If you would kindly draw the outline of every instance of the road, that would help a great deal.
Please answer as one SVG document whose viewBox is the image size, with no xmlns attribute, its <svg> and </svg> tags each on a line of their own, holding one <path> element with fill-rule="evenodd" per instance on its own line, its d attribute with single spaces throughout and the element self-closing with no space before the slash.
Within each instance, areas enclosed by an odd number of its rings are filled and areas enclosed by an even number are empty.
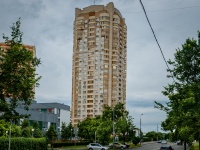
<svg viewBox="0 0 200 150">
<path fill-rule="evenodd" d="M 155 142 L 153 143 L 147 143 L 149 144 L 143 143 L 141 147 L 132 149 L 133 150 L 159 150 L 162 144 L 160 143 Z M 169 143 L 166 145 L 171 145 L 174 150 L 184 150 L 184 148 L 182 144 L 181 146 L 176 144 L 177 143 Z M 189 150 L 189 148 L 186 149 Z"/>
</svg>

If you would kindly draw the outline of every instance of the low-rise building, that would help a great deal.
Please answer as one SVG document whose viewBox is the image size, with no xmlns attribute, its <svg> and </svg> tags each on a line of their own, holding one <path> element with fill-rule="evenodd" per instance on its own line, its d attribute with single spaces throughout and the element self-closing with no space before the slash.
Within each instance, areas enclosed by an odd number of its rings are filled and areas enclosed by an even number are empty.
<svg viewBox="0 0 200 150">
<path fill-rule="evenodd" d="M 67 126 L 70 122 L 70 106 L 63 104 L 55 102 L 53 103 L 38 103 L 35 101 L 29 106 L 29 110 L 28 111 L 24 110 L 23 105 L 23 104 L 18 105 L 18 106 L 16 109 L 16 111 L 20 114 L 26 115 L 30 115 L 29 119 L 30 123 L 30 125 L 33 125 L 34 122 L 38 122 L 39 126 L 39 127 L 42 131 L 46 131 L 50 126 L 50 125 L 54 125 L 55 128 L 58 133 L 60 133 L 62 124 L 63 123 L 61 122 L 66 123 Z"/>
</svg>

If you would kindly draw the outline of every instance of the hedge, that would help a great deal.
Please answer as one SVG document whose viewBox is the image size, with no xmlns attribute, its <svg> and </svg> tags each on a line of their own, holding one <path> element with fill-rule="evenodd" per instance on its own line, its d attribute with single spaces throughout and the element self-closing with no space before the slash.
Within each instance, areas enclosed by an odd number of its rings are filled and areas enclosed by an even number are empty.
<svg viewBox="0 0 200 150">
<path fill-rule="evenodd" d="M 17 137 L 13 137 L 15 138 L 11 138 L 10 141 L 11 142 L 10 145 L 10 150 L 28 150 L 26 149 L 31 150 L 47 150 L 47 146 L 48 144 L 46 138 L 31 138 Z M 0 149 L 8 149 L 9 145 L 9 139 L 5 137 L 0 137 Z"/>
<path fill-rule="evenodd" d="M 76 144 L 77 146 L 80 145 L 87 145 L 91 142 L 85 141 L 77 141 L 75 144 L 75 141 L 72 142 L 68 141 L 57 141 L 53 143 L 50 145 L 54 148 L 65 147 L 70 146 L 74 146 Z"/>
</svg>

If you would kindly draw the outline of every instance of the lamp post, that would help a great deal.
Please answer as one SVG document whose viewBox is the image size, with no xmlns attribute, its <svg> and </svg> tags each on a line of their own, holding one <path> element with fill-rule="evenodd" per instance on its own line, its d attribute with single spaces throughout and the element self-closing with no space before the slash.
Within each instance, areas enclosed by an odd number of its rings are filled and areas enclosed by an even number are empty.
<svg viewBox="0 0 200 150">
<path fill-rule="evenodd" d="M 6 137 L 8 137 L 8 131 L 6 131 Z"/>
<path fill-rule="evenodd" d="M 71 142 L 72 140 L 72 131 L 73 129 L 71 127 Z"/>
<path fill-rule="evenodd" d="M 34 128 L 33 130 L 32 128 L 32 138 L 33 136 Z"/>
<path fill-rule="evenodd" d="M 143 114 L 141 114 L 140 117 L 140 136 L 139 134 L 140 138 L 140 145 L 141 143 L 141 136 L 142 138 L 141 134 L 142 136 L 141 131 L 141 118 Z"/>
<path fill-rule="evenodd" d="M 78 132 L 78 128 L 76 128 L 75 135 L 75 145 L 76 147 L 76 143 Z"/>
<path fill-rule="evenodd" d="M 9 135 L 9 146 L 8 150 L 10 150 L 11 143 L 10 139 L 11 141 L 11 132 L 12 120 L 10 120 L 10 124 Z"/>
<path fill-rule="evenodd" d="M 113 115 L 113 142 L 112 146 L 113 144 L 113 149 L 116 149 L 114 148 L 115 136 L 115 132 L 114 119 L 115 121 L 114 116 L 115 116 L 114 113 L 114 106 L 112 111 Z"/>
<path fill-rule="evenodd" d="M 95 132 L 95 144 L 96 142 L 96 130 Z"/>
</svg>

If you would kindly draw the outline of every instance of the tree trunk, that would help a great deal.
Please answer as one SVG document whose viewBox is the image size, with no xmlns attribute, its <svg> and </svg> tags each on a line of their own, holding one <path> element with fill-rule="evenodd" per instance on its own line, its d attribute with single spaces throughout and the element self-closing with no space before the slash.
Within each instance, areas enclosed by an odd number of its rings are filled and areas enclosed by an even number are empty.
<svg viewBox="0 0 200 150">
<path fill-rule="evenodd" d="M 199 141 L 199 150 L 200 150 L 200 137 L 198 143 Z"/>
<path fill-rule="evenodd" d="M 123 138 L 124 144 L 125 142 L 125 135 L 124 133 Z"/>
<path fill-rule="evenodd" d="M 184 141 L 184 150 L 186 150 L 186 141 Z"/>
</svg>

